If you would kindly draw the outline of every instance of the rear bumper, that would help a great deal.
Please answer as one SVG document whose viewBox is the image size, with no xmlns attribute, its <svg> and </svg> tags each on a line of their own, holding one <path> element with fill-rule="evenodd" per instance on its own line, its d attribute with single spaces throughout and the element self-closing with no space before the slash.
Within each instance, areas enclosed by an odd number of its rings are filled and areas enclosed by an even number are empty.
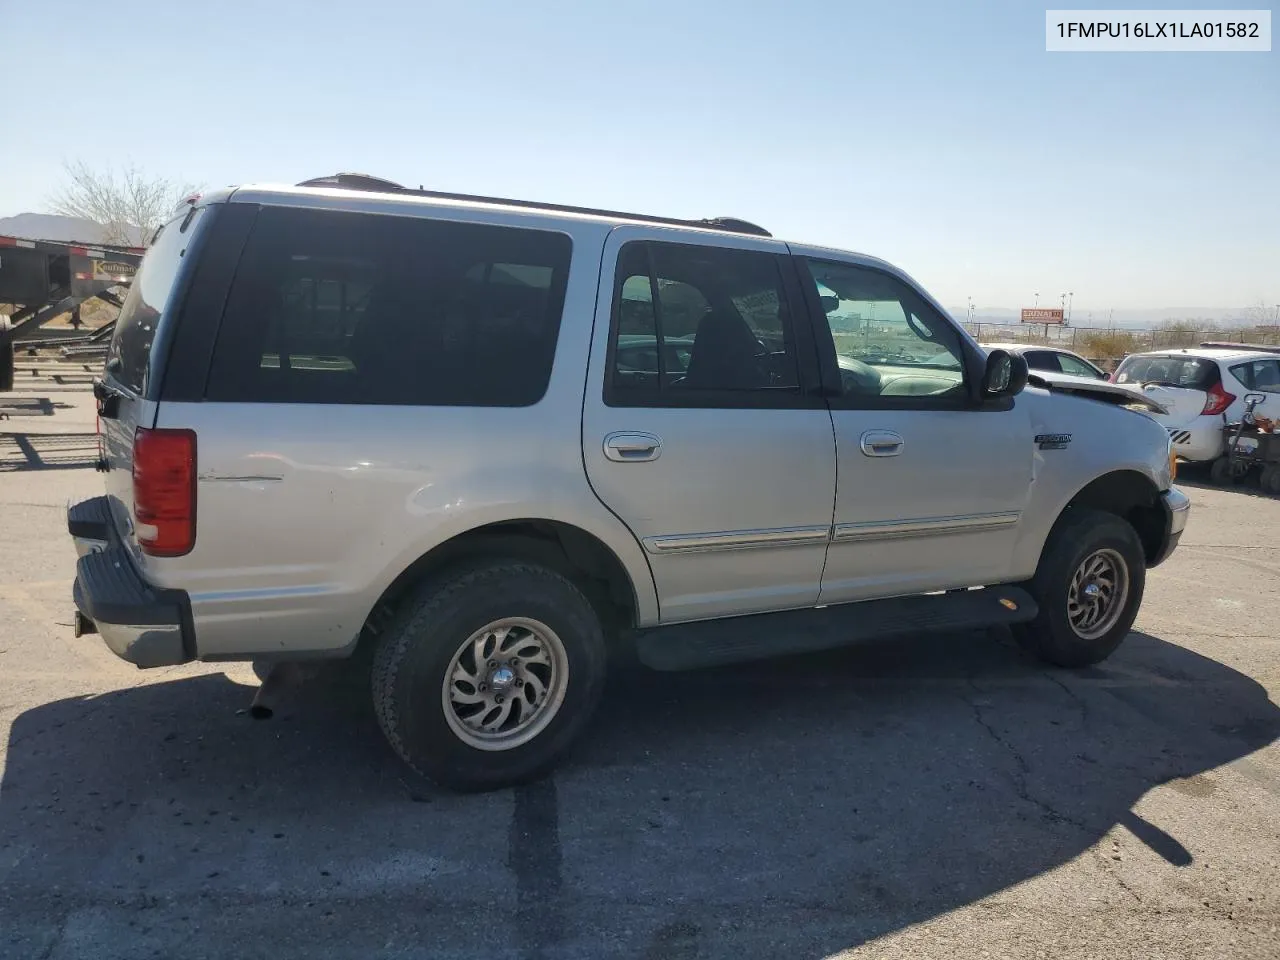
<svg viewBox="0 0 1280 960">
<path fill-rule="evenodd" d="M 96 630 L 114 654 L 140 667 L 168 666 L 189 662 L 196 657 L 189 597 L 185 591 L 156 587 L 143 580 L 126 548 L 117 540 L 106 496 L 72 505 L 68 511 L 68 528 L 79 553 L 73 595 L 78 612 L 77 634 Z"/>
<path fill-rule="evenodd" d="M 1224 451 L 1223 423 L 1221 418 L 1205 417 L 1196 419 L 1191 425 L 1177 428 L 1168 427 L 1174 453 L 1182 459 L 1193 462 L 1207 462 L 1217 459 Z"/>
<path fill-rule="evenodd" d="M 1148 563 L 1148 567 L 1154 567 L 1166 560 L 1176 547 L 1186 526 L 1190 511 L 1191 501 L 1177 486 L 1173 486 L 1161 496 L 1161 504 L 1164 515 L 1164 535 L 1160 549 L 1155 557 Z"/>
</svg>

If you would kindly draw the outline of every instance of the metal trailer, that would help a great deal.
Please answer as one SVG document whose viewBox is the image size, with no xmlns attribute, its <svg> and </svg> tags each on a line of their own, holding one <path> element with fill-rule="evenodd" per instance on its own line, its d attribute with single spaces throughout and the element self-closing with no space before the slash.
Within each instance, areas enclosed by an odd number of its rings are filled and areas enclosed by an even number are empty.
<svg viewBox="0 0 1280 960">
<path fill-rule="evenodd" d="M 16 345 L 24 342 L 63 349 L 64 356 L 98 355 L 110 337 L 115 321 L 93 332 L 66 337 L 41 336 L 41 327 L 62 314 L 78 311 L 83 302 L 95 297 L 118 308 L 123 304 L 118 292 L 131 283 L 143 256 L 144 248 L 35 240 L 0 235 L 0 302 L 18 307 L 8 324 L 0 324 L 0 391 L 10 391 L 14 386 Z"/>
</svg>

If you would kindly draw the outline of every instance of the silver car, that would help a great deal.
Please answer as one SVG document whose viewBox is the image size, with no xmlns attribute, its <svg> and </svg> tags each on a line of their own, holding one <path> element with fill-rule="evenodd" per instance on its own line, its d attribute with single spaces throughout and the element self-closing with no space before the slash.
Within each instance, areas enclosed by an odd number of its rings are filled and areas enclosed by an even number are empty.
<svg viewBox="0 0 1280 960">
<path fill-rule="evenodd" d="M 78 632 L 97 632 L 116 654 L 144 668 L 199 661 L 342 660 L 368 668 L 375 711 L 392 747 L 417 770 L 452 788 L 481 789 L 522 781 L 550 767 L 575 740 L 601 696 L 608 658 L 625 644 L 655 670 L 686 669 L 838 645 L 869 636 L 1008 624 L 1031 650 L 1052 663 L 1075 666 L 1101 661 L 1124 639 L 1141 603 L 1145 573 L 1173 550 L 1188 518 L 1188 499 L 1173 486 L 1168 432 L 1107 396 L 1028 385 L 1026 365 L 1002 350 L 988 356 L 911 277 L 873 257 L 782 241 L 744 220 L 691 221 L 408 190 L 386 182 L 340 175 L 296 186 L 246 186 L 197 197 L 158 233 L 124 305 L 97 392 L 102 433 L 105 494 L 69 508 L 69 529 L 80 551 L 75 584 Z"/>
</svg>

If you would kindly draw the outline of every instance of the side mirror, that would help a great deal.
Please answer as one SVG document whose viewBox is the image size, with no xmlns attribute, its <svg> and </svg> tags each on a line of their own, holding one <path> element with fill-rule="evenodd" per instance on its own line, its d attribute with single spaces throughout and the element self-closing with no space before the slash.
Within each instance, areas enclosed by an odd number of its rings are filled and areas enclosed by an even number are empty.
<svg viewBox="0 0 1280 960">
<path fill-rule="evenodd" d="M 829 314 L 839 309 L 840 302 L 839 297 L 833 296 L 821 296 L 820 299 L 823 310 L 825 314 Z"/>
<path fill-rule="evenodd" d="M 1028 367 L 1024 358 L 1001 349 L 995 349 L 988 356 L 982 382 L 982 393 L 984 398 L 1012 397 L 1021 392 L 1026 385 L 1028 378 Z"/>
</svg>

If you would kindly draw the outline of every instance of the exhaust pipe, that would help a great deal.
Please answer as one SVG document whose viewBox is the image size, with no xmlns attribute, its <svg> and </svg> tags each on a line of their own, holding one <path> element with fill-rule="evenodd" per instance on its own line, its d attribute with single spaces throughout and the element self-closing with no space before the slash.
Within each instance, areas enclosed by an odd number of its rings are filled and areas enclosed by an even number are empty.
<svg viewBox="0 0 1280 960">
<path fill-rule="evenodd" d="M 270 719 L 283 699 L 299 685 L 316 674 L 320 668 L 316 665 L 297 662 L 283 661 L 271 664 L 252 700 L 248 713 L 253 719 L 260 720 Z"/>
</svg>

